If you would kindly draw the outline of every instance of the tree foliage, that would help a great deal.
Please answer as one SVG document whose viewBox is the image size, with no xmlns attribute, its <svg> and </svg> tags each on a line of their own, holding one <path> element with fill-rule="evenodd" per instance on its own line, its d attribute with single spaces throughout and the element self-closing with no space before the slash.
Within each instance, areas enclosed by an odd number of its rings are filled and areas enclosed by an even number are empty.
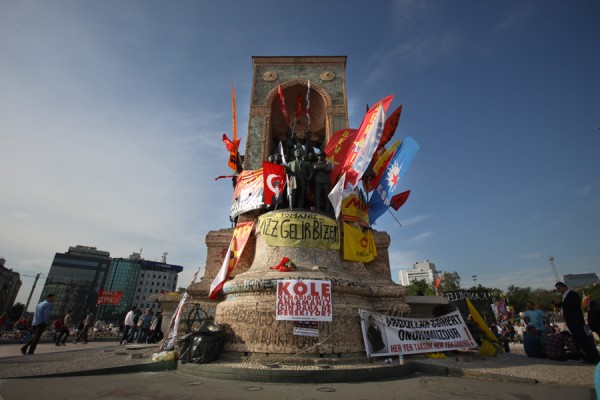
<svg viewBox="0 0 600 400">
<path fill-rule="evenodd" d="M 442 291 L 447 291 L 460 290 L 460 286 L 461 280 L 460 275 L 455 271 L 451 272 L 444 272 L 437 290 Z"/>
<path fill-rule="evenodd" d="M 435 291 L 431 284 L 428 284 L 424 278 L 419 280 L 413 280 L 410 285 L 406 286 L 407 291 L 407 295 L 412 296 L 422 295 L 427 296 L 435 295 Z"/>
</svg>

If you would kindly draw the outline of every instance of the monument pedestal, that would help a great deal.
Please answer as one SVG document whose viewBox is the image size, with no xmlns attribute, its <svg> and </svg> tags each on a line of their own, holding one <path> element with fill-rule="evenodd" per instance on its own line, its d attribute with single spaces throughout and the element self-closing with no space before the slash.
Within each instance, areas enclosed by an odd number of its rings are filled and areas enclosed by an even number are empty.
<svg viewBox="0 0 600 400">
<path fill-rule="evenodd" d="M 405 315 L 411 312 L 405 301 L 405 288 L 391 281 L 387 249 L 389 245 L 389 236 L 382 231 L 375 234 L 378 254 L 378 259 L 368 264 L 342 261 L 339 249 L 316 247 L 275 246 L 269 245 L 257 223 L 255 227 L 255 239 L 248 242 L 244 251 L 244 256 L 238 265 L 237 274 L 223 286 L 223 292 L 218 302 L 207 301 L 207 297 L 211 282 L 217 272 L 207 264 L 214 263 L 214 254 L 218 252 L 217 247 L 227 249 L 233 230 L 211 232 L 207 237 L 208 252 L 206 273 L 203 280 L 189 288 L 193 303 L 200 303 L 215 318 L 215 322 L 226 330 L 225 350 L 246 353 L 291 354 L 326 354 L 359 353 L 364 351 L 364 343 L 357 309 L 362 309 L 394 315 Z M 318 322 L 319 337 L 298 336 L 293 334 L 293 321 L 276 321 L 276 282 L 284 279 L 300 279 L 325 280 L 331 282 L 332 322 Z M 296 263 L 297 270 L 282 272 L 271 268 L 279 263 L 284 256 Z M 304 211 L 294 211 L 301 217 L 312 218 L 315 213 Z M 273 214 L 290 212 L 285 210 L 268 213 Z M 328 218 L 331 224 L 338 223 Z"/>
</svg>

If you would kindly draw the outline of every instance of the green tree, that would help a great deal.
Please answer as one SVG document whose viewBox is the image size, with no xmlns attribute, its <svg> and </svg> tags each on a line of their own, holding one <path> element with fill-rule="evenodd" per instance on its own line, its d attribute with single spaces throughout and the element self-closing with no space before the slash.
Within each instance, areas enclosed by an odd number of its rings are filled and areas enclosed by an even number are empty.
<svg viewBox="0 0 600 400">
<path fill-rule="evenodd" d="M 437 290 L 442 291 L 447 291 L 460 290 L 460 285 L 461 279 L 459 274 L 455 271 L 451 272 L 444 272 Z"/>
<path fill-rule="evenodd" d="M 526 307 L 526 302 L 532 299 L 532 291 L 530 287 L 525 288 L 521 288 L 513 285 L 510 285 L 506 294 L 510 305 L 514 307 L 515 311 L 518 312 L 523 311 Z"/>
<path fill-rule="evenodd" d="M 421 279 L 419 280 L 415 280 L 411 281 L 410 285 L 406 286 L 407 291 L 407 295 L 412 296 L 421 295 L 428 296 L 435 295 L 435 291 L 432 287 L 432 285 L 427 283 L 425 279 Z"/>
</svg>

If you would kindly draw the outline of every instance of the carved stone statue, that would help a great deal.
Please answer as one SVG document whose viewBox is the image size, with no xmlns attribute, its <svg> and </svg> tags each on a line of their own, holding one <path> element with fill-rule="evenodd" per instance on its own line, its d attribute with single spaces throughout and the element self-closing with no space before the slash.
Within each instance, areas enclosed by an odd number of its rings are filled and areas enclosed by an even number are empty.
<svg viewBox="0 0 600 400">
<path fill-rule="evenodd" d="M 331 190 L 330 181 L 330 173 L 333 169 L 333 165 L 326 162 L 326 154 L 322 152 L 318 154 L 318 161 L 312 164 L 315 187 L 315 205 L 317 210 L 329 213 L 331 212 L 331 206 L 328 195 Z"/>
<path fill-rule="evenodd" d="M 307 182 L 311 174 L 308 163 L 302 159 L 302 152 L 299 148 L 294 151 L 294 160 L 288 163 L 286 168 L 289 180 L 289 187 L 291 191 L 291 201 L 290 208 L 304 208 L 304 204 L 306 195 Z"/>
</svg>

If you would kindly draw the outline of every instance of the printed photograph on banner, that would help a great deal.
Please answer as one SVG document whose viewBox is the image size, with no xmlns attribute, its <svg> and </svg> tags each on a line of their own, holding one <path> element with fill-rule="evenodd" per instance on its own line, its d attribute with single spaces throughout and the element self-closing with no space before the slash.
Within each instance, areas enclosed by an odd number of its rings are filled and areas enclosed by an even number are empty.
<svg viewBox="0 0 600 400">
<path fill-rule="evenodd" d="M 383 321 L 378 321 L 376 317 L 372 314 L 365 314 L 361 321 L 364 333 L 366 330 L 366 335 L 363 335 L 365 342 L 365 347 L 369 349 L 368 354 L 377 353 L 389 353 L 387 346 L 387 340 Z"/>
<path fill-rule="evenodd" d="M 463 318 L 458 310 L 441 316 L 428 318 L 411 318 L 390 316 L 366 310 L 360 309 L 359 314 L 367 356 L 396 356 L 400 354 L 415 354 L 465 349 L 474 349 L 478 347 L 467 327 Z M 380 329 L 381 337 L 377 334 Z"/>
<path fill-rule="evenodd" d="M 331 282 L 327 280 L 306 280 L 290 279 L 277 281 L 276 290 L 276 320 L 280 321 L 284 320 L 295 321 L 319 321 L 332 322 L 331 286 Z"/>
</svg>

